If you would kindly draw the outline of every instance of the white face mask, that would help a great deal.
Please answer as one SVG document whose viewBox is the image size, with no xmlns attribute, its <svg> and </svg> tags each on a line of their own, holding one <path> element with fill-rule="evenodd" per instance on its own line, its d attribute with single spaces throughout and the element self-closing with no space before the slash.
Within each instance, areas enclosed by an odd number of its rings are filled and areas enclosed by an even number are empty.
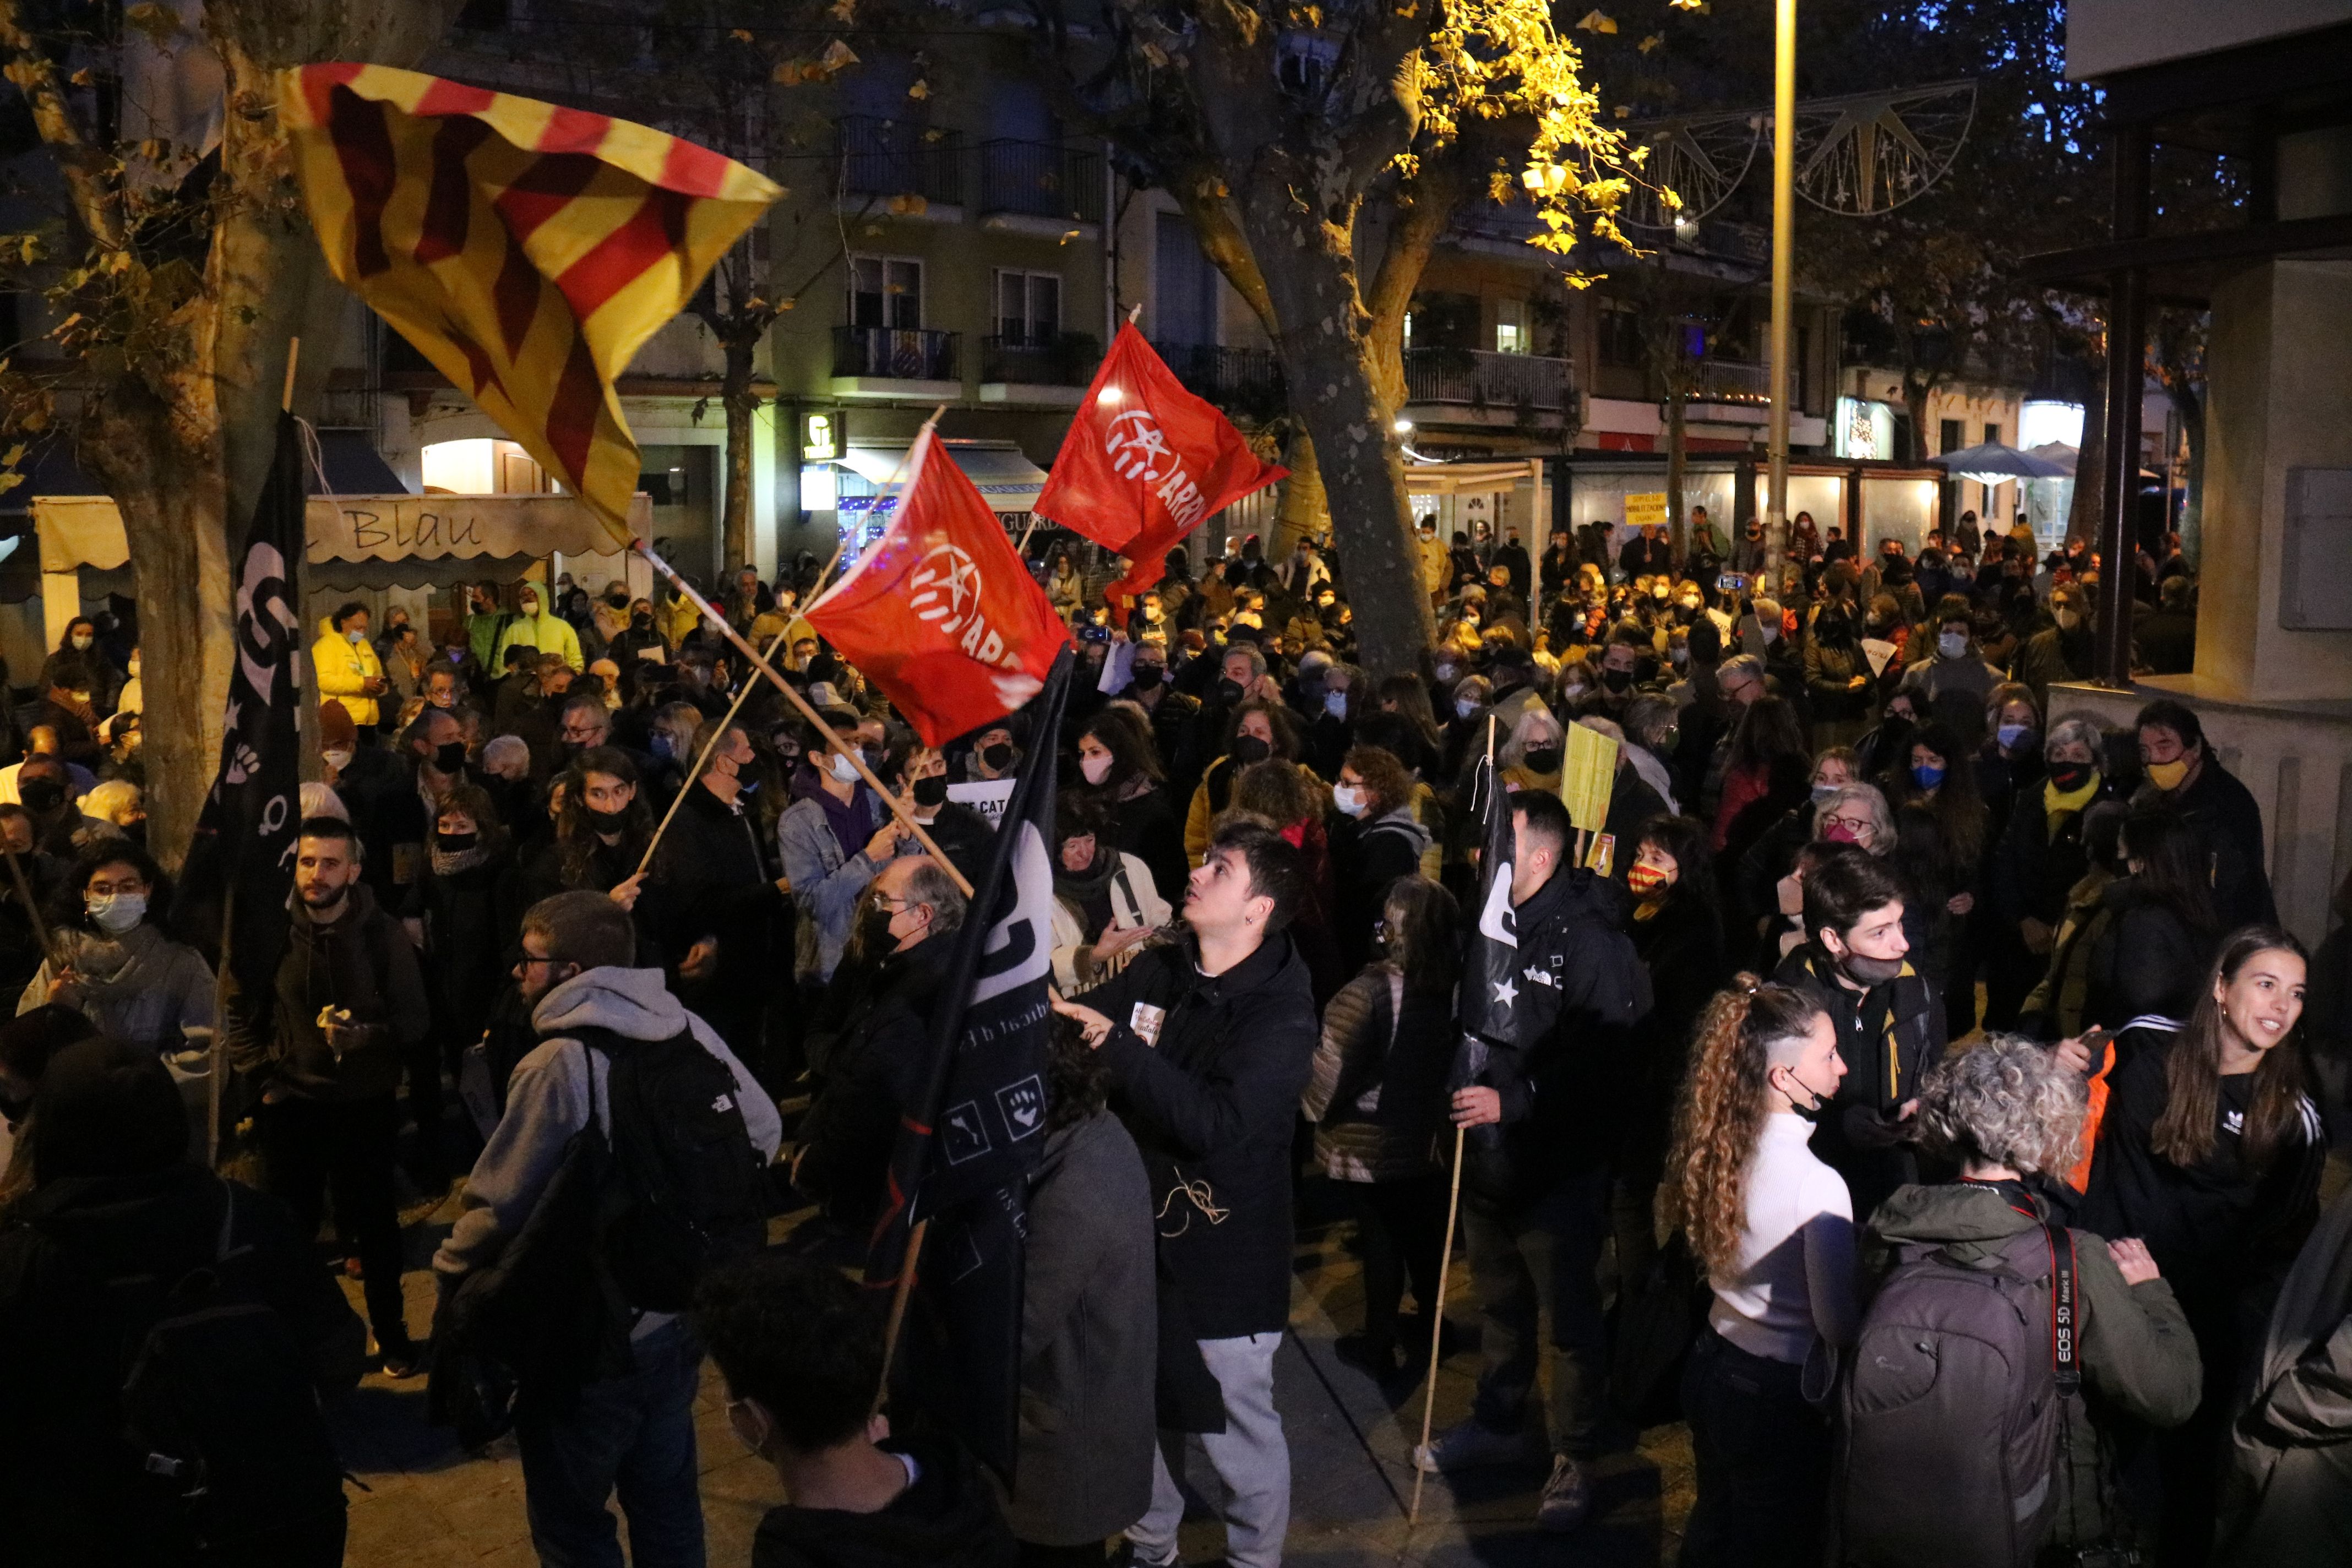
<svg viewBox="0 0 2352 1568">
<path fill-rule="evenodd" d="M 1340 784 L 1333 789 L 1334 805 L 1342 813 L 1351 817 L 1360 816 L 1367 810 L 1369 802 L 1363 786 Z"/>
<path fill-rule="evenodd" d="M 328 767 L 339 773 L 349 766 L 353 757 L 352 752 L 346 749 L 338 749 L 322 752 L 322 758 Z"/>
<path fill-rule="evenodd" d="M 1329 716 L 1345 721 L 1347 716 L 1348 696 L 1346 690 L 1326 692 L 1324 702 L 1325 710 Z"/>
<path fill-rule="evenodd" d="M 1948 659 L 1958 659 L 1965 653 L 1967 646 L 1966 634 L 1948 631 L 1939 635 L 1937 647 L 1939 655 Z"/>
<path fill-rule="evenodd" d="M 856 780 L 858 775 L 855 763 L 845 754 L 836 752 L 830 754 L 828 761 L 828 768 L 832 777 L 837 782 L 847 784 Z"/>
<path fill-rule="evenodd" d="M 348 642 L 354 646 L 360 645 L 365 640 L 366 635 L 364 628 L 352 627 L 346 630 L 345 635 Z"/>
<path fill-rule="evenodd" d="M 86 910 L 93 921 L 109 932 L 120 935 L 136 925 L 144 918 L 148 900 L 144 894 L 113 893 L 86 898 Z"/>
<path fill-rule="evenodd" d="M 90 634 L 76 634 L 70 638 L 73 648 L 85 650 L 91 647 L 94 639 Z"/>
<path fill-rule="evenodd" d="M 1457 700 L 1454 706 L 1458 716 L 1465 720 L 1474 716 L 1478 710 L 1481 705 L 1475 699 L 1466 698 Z"/>
<path fill-rule="evenodd" d="M 1108 775 L 1113 759 L 1106 752 L 1094 755 L 1082 757 L 1080 761 L 1081 772 L 1087 783 L 1091 785 L 1101 785 Z"/>
</svg>

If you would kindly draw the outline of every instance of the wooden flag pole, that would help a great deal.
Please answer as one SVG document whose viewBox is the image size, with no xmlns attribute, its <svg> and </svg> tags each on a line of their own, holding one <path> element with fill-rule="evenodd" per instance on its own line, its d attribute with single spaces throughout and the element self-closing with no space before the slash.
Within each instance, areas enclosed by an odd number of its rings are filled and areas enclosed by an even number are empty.
<svg viewBox="0 0 2352 1568">
<path fill-rule="evenodd" d="M 289 354 L 285 370 L 281 395 L 281 412 L 290 412 L 299 353 L 299 337 L 289 337 Z"/>
<path fill-rule="evenodd" d="M 1424 1458 L 1432 1437 L 1435 1390 L 1441 1356 L 1447 1279 L 1458 1216 L 1466 1128 L 1456 1123 L 1450 1194 L 1434 1301 L 1426 1305 L 1432 1320 L 1430 1357 L 1426 1377 L 1420 1439 L 1412 1454 L 1416 1480 L 1408 1511 L 1406 1540 L 1416 1524 L 1428 1470 Z M 1490 714 L 1486 754 L 1490 764 L 1494 762 L 1496 716 Z M 1490 791 L 1501 787 L 1490 767 L 1487 784 Z M 1496 868 L 1482 866 L 1484 875 L 1493 876 Z"/>
<path fill-rule="evenodd" d="M 920 823 L 915 820 L 910 806 L 894 795 L 866 764 L 859 749 L 844 742 L 807 701 L 740 633 L 737 632 L 699 594 L 644 540 L 632 541 L 630 547 L 672 584 L 673 587 L 708 618 L 717 624 L 722 635 L 762 673 L 813 727 L 830 748 L 848 758 L 857 773 L 968 899 L 974 895 L 972 885 L 941 851 Z"/>
<path fill-rule="evenodd" d="M 929 1221 L 928 1216 L 916 1222 L 911 1228 L 907 1249 L 894 1289 L 886 1323 L 886 1335 L 880 1383 L 876 1398 L 875 1412 L 878 1413 L 887 1399 L 890 1369 L 904 1320 Z"/>
<path fill-rule="evenodd" d="M 694 760 L 681 785 L 651 838 L 635 875 L 642 876 L 651 865 L 659 843 L 717 745 L 740 710 L 756 682 L 747 674 L 723 720 Z M 788 626 L 776 633 L 768 645 L 767 655 L 771 658 L 789 629 Z"/>
</svg>

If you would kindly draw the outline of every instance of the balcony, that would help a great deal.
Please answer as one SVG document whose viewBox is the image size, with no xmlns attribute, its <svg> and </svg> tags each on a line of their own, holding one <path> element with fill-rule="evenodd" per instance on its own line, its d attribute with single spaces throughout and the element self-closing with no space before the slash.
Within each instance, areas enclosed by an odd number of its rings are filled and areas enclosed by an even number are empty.
<svg viewBox="0 0 2352 1568">
<path fill-rule="evenodd" d="M 1770 382 L 1768 364 L 1724 360 L 1708 360 L 1699 367 L 1692 396 L 1696 400 L 1727 397 L 1743 401 L 1759 398 L 1769 400 Z"/>
<path fill-rule="evenodd" d="M 1459 207 L 1449 225 L 1445 240 L 1451 247 L 1530 267 L 1547 267 L 1556 260 L 1552 253 L 1529 243 L 1538 235 L 1548 231 L 1532 206 L 1517 202 L 1501 205 L 1479 200 Z"/>
<path fill-rule="evenodd" d="M 958 357 L 959 333 L 942 330 L 845 326 L 834 327 L 832 393 L 842 397 L 864 396 L 961 398 L 962 390 Z"/>
<path fill-rule="evenodd" d="M 1287 405 L 1284 380 L 1276 354 L 1270 349 L 1225 348 L 1215 344 L 1153 344 L 1181 382 L 1194 394 L 1225 410 L 1262 419 L 1280 414 Z"/>
<path fill-rule="evenodd" d="M 853 115 L 841 117 L 836 123 L 835 154 L 842 170 L 841 203 L 846 209 L 948 222 L 961 221 L 964 196 L 961 135 L 895 119 Z"/>
<path fill-rule="evenodd" d="M 1463 349 L 1425 348 L 1407 350 L 1403 355 L 1408 405 L 1432 405 L 1470 408 L 1477 424 L 1514 423 L 1565 414 L 1571 405 L 1570 362 L 1566 359 Z"/>
<path fill-rule="evenodd" d="M 1055 143 L 1003 139 L 982 142 L 978 147 L 979 211 L 983 227 L 1060 239 L 1076 231 L 1098 234 L 1103 216 L 1102 161 L 1096 153 Z"/>
<path fill-rule="evenodd" d="M 983 339 L 980 394 L 982 403 L 1068 407 L 1077 405 L 1101 356 L 1100 342 L 1092 333 L 1065 332 L 1044 337 L 992 336 Z"/>
</svg>

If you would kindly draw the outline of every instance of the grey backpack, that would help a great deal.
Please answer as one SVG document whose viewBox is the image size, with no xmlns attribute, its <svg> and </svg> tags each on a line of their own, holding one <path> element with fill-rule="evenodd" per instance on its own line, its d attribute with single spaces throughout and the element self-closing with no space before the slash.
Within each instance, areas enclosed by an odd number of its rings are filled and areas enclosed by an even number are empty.
<svg viewBox="0 0 2352 1568">
<path fill-rule="evenodd" d="M 1833 1561 L 1851 1568 L 2029 1568 L 2051 1531 L 2059 1501 L 2055 1492 L 2063 1402 L 2079 1390 L 2074 1239 L 2063 1226 L 2045 1224 L 2011 1237 L 1990 1258 L 1963 1265 L 1940 1247 L 1907 1247 L 1870 1306 L 1840 1385 L 1831 1512 L 1838 1546 Z"/>
</svg>

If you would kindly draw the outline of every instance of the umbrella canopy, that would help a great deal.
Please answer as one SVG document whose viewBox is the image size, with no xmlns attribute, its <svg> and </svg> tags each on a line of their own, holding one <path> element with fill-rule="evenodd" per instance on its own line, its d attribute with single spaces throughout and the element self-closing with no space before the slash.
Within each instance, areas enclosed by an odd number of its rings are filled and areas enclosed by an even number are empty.
<svg viewBox="0 0 2352 1568">
<path fill-rule="evenodd" d="M 2076 473 L 2079 460 L 2079 448 L 2063 442 L 2053 440 L 2025 450 L 2030 455 L 2061 466 L 2070 477 Z"/>
<path fill-rule="evenodd" d="M 1953 475 L 1992 484 L 2018 479 L 2053 479 L 2069 477 L 2073 469 L 1996 442 L 1989 442 L 1928 459 L 1932 463 L 1948 468 Z"/>
</svg>

